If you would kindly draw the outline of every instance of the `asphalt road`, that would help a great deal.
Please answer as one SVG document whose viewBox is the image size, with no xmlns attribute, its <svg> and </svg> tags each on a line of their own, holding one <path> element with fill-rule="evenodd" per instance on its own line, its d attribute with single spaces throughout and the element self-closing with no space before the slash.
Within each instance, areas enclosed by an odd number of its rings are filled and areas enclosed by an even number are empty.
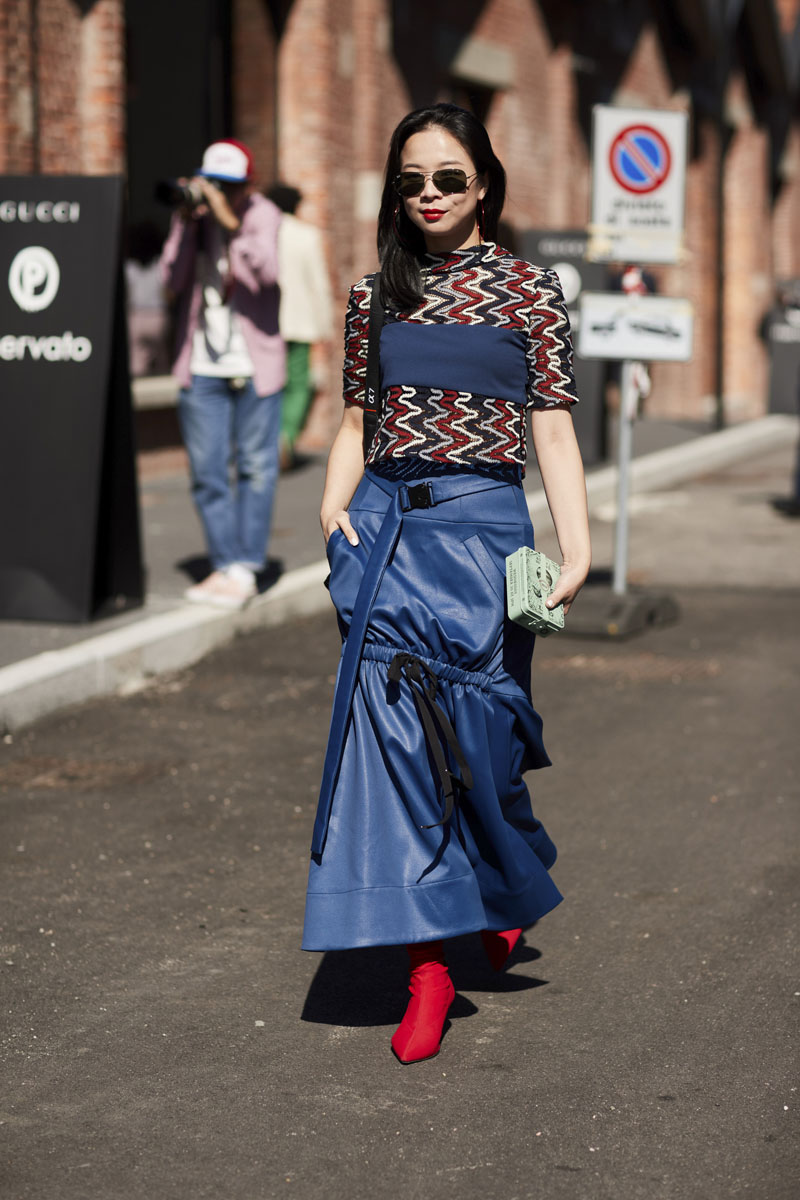
<svg viewBox="0 0 800 1200">
<path fill-rule="evenodd" d="M 361 1197 L 479 1200 L 715 1200 L 730 1197 L 793 1200 L 800 1192 L 795 1031 L 800 995 L 796 958 L 798 786 L 797 680 L 800 663 L 800 524 L 775 515 L 767 500 L 789 478 L 788 453 L 691 485 L 688 500 L 653 502 L 633 518 L 632 572 L 676 589 L 682 620 L 624 643 L 551 639 L 536 648 L 533 690 L 555 766 L 530 778 L 536 808 L 561 850 L 554 872 L 566 902 L 530 931 L 505 976 L 492 975 L 475 936 L 449 944 L 458 997 L 439 1058 L 404 1068 L 389 1053 L 389 1038 L 405 1006 L 405 954 L 396 948 L 310 956 L 299 951 L 307 852 L 338 647 L 332 615 L 243 637 L 193 670 L 127 697 L 93 702 L 41 722 L 0 747 L 2 838 L 2 1082 L 0 1086 L 0 1195 L 9 1200 L 162 1200 Z M 753 564 L 772 563 L 758 587 Z"/>
</svg>

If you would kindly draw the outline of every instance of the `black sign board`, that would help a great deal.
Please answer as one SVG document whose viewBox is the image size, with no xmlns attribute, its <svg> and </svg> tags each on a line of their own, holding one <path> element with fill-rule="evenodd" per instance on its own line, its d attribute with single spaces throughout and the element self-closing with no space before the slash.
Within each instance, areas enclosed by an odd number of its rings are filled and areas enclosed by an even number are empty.
<svg viewBox="0 0 800 1200">
<path fill-rule="evenodd" d="M 0 618 L 77 622 L 143 603 L 143 583 L 120 249 L 123 185 L 120 177 L 0 177 L 0 512 Z"/>
<path fill-rule="evenodd" d="M 608 286 L 608 274 L 606 265 L 584 261 L 587 238 L 585 230 L 529 230 L 520 235 L 521 256 L 539 266 L 558 269 L 572 326 L 573 338 L 577 342 L 578 301 L 581 291 L 606 291 Z M 591 466 L 606 457 L 604 390 L 607 372 L 606 364 L 599 360 L 585 360 L 575 353 L 574 366 L 579 404 L 573 407 L 573 420 L 584 463 Z"/>
</svg>

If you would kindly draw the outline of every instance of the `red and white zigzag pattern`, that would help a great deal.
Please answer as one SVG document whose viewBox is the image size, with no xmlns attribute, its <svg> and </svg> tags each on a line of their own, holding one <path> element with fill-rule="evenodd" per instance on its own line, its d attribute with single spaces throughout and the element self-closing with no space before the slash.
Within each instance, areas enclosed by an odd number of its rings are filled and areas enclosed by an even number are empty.
<svg viewBox="0 0 800 1200">
<path fill-rule="evenodd" d="M 526 407 L 547 408 L 576 402 L 569 323 L 557 274 L 519 259 L 491 243 L 445 256 L 428 256 L 423 302 L 410 314 L 387 314 L 386 321 L 400 320 L 421 324 L 480 324 L 526 330 L 525 354 L 527 370 Z M 384 394 L 384 417 L 369 462 L 412 455 L 437 462 L 514 464 L 525 466 L 523 405 L 468 393 L 422 388 L 389 388 Z M 367 276 L 352 287 L 345 328 L 344 396 L 348 403 L 363 404 L 369 324 L 369 311 L 373 276 Z"/>
<path fill-rule="evenodd" d="M 512 402 L 443 389 L 412 387 L 390 387 L 383 395 L 383 417 L 367 465 L 372 465 L 383 459 L 413 456 L 437 463 L 525 466 L 525 438 L 524 409 Z"/>
</svg>

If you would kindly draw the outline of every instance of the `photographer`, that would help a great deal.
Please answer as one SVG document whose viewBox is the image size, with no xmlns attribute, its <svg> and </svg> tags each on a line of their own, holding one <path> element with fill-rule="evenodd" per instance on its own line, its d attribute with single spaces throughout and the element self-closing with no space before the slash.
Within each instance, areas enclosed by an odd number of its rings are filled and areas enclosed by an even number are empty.
<svg viewBox="0 0 800 1200">
<path fill-rule="evenodd" d="M 253 156 L 244 144 L 228 138 L 206 148 L 201 168 L 191 180 L 179 180 L 174 191 L 179 202 L 161 258 L 162 277 L 169 296 L 176 301 L 177 343 L 173 372 L 180 383 L 179 418 L 191 468 L 193 498 L 203 525 L 213 573 L 185 593 L 187 599 L 229 609 L 242 608 L 256 593 L 256 574 L 264 568 L 278 466 L 281 397 L 285 376 L 285 349 L 278 327 L 279 302 L 277 237 L 281 214 L 275 205 L 253 190 Z M 236 488 L 232 487 L 229 470 L 231 456 L 236 465 Z"/>
</svg>

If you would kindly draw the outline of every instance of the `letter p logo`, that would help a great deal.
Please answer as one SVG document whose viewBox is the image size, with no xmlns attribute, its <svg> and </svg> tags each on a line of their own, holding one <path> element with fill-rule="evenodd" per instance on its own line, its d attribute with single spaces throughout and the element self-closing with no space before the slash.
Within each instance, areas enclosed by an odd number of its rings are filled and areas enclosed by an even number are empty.
<svg viewBox="0 0 800 1200">
<path fill-rule="evenodd" d="M 11 263 L 8 279 L 9 289 L 14 300 L 23 311 L 31 313 L 41 311 L 51 304 L 57 293 L 60 282 L 60 271 L 56 260 L 52 253 L 44 247 L 31 246 L 20 250 Z"/>
</svg>

